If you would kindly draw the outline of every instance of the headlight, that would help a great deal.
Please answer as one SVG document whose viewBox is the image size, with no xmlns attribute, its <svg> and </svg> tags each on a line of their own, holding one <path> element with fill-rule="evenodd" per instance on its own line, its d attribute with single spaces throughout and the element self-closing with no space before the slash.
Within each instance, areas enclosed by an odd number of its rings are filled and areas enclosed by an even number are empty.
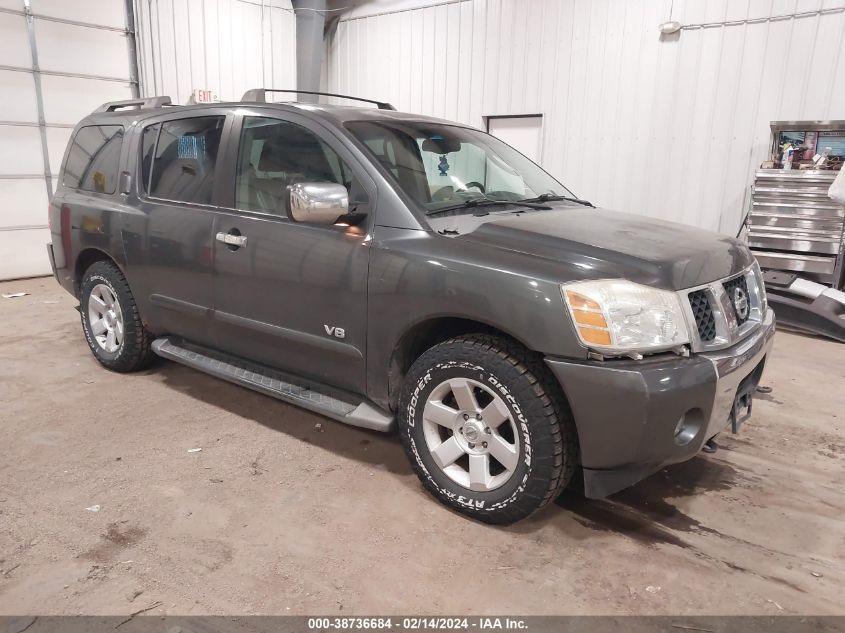
<svg viewBox="0 0 845 633">
<path fill-rule="evenodd" d="M 689 342 L 689 335 L 679 296 L 674 292 L 656 289 L 624 280 L 602 280 L 562 284 L 562 292 L 582 343 L 589 348 L 615 355 L 652 352 L 680 346 Z"/>
</svg>

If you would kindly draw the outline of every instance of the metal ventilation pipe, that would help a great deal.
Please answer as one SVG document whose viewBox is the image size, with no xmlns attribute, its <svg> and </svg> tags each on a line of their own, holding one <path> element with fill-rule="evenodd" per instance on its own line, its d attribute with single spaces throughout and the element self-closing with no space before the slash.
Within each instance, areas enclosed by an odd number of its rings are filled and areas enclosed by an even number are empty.
<svg viewBox="0 0 845 633">
<path fill-rule="evenodd" d="M 314 91 L 319 91 L 322 59 L 324 50 L 323 39 L 325 20 L 326 0 L 292 0 L 292 4 L 296 18 L 296 52 L 297 90 Z M 319 98 L 315 95 L 297 95 L 298 100 L 302 101 L 317 102 Z"/>
</svg>

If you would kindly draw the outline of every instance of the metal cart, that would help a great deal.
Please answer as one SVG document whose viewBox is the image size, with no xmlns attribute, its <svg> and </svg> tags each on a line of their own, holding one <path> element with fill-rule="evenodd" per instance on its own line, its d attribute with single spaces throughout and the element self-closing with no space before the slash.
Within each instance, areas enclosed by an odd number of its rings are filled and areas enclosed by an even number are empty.
<svg viewBox="0 0 845 633">
<path fill-rule="evenodd" d="M 845 260 L 845 209 L 828 198 L 828 191 L 836 176 L 845 154 L 845 121 L 772 122 L 772 159 L 756 172 L 747 224 L 747 241 L 764 272 L 767 290 L 780 322 L 793 327 L 832 337 L 845 342 L 845 295 L 842 291 Z M 790 142 L 800 149 L 790 169 L 783 169 L 781 150 L 783 142 Z M 811 168 L 813 156 L 824 152 L 829 143 L 832 150 L 822 169 Z"/>
</svg>

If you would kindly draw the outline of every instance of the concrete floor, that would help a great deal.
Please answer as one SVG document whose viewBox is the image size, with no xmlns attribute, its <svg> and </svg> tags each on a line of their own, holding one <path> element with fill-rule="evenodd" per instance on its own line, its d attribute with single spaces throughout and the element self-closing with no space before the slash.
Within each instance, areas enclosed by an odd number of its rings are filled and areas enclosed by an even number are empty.
<svg viewBox="0 0 845 633">
<path fill-rule="evenodd" d="M 0 283 L 0 293 L 27 291 L 30 295 L 0 302 L 0 613 L 125 614 L 162 602 L 151 614 L 519 613 L 524 614 L 845 614 L 842 589 L 845 584 L 845 431 L 845 346 L 780 331 L 764 382 L 774 390 L 756 401 L 752 420 L 718 452 L 668 469 L 605 502 L 568 495 L 527 521 L 508 528 L 489 527 L 453 514 L 428 497 L 410 470 L 396 438 L 348 427 L 165 361 L 138 375 L 118 375 L 100 368 L 85 346 L 73 300 L 49 278 Z"/>
</svg>

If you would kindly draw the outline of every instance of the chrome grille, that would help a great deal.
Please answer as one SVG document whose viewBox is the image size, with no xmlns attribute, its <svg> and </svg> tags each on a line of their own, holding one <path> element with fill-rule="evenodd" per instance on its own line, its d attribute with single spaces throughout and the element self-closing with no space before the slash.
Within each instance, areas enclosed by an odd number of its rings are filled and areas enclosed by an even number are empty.
<svg viewBox="0 0 845 633">
<path fill-rule="evenodd" d="M 731 305 L 735 317 L 737 321 L 737 325 L 741 326 L 748 320 L 750 315 L 749 292 L 746 276 L 742 275 L 723 283 L 724 288 Z"/>
<path fill-rule="evenodd" d="M 764 287 L 759 269 L 756 265 L 752 265 L 740 274 L 714 281 L 707 284 L 680 291 L 684 302 L 689 308 L 685 307 L 687 324 L 691 332 L 691 350 L 697 352 L 724 349 L 736 343 L 752 333 L 762 321 L 767 310 Z"/>
<path fill-rule="evenodd" d="M 716 325 L 713 310 L 706 290 L 702 289 L 689 293 L 688 297 L 700 340 L 704 342 L 708 342 L 714 340 L 716 336 Z"/>
</svg>

